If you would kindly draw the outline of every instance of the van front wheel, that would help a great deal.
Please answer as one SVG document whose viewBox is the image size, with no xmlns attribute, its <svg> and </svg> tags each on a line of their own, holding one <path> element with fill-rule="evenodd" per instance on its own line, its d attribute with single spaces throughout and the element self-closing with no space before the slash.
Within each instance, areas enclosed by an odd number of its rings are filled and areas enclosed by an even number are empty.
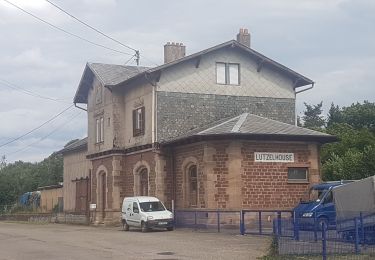
<svg viewBox="0 0 375 260">
<path fill-rule="evenodd" d="M 145 222 L 142 222 L 141 224 L 141 228 L 142 232 L 147 232 L 148 230 L 148 229 Z"/>
</svg>

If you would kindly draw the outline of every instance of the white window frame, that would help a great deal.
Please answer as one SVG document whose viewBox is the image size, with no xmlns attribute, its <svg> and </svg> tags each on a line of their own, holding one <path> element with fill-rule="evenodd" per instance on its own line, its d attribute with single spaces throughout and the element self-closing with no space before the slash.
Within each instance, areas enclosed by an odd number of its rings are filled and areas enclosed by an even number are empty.
<svg viewBox="0 0 375 260">
<path fill-rule="evenodd" d="M 133 136 L 140 136 L 145 134 L 145 108 L 144 106 L 133 110 Z"/>
<path fill-rule="evenodd" d="M 96 143 L 100 143 L 104 142 L 104 117 L 101 117 L 96 119 Z"/>
<path fill-rule="evenodd" d="M 288 173 L 287 179 L 288 177 L 288 182 L 308 182 L 309 180 L 308 175 L 309 177 L 309 172 L 307 167 L 288 167 L 288 171 L 287 175 Z M 301 179 L 303 178 L 294 179 L 290 178 L 289 175 L 290 170 L 304 170 L 305 172 L 305 178 Z"/>
<path fill-rule="evenodd" d="M 216 83 L 222 85 L 233 85 L 237 86 L 240 85 L 240 64 L 238 63 L 232 63 L 220 62 L 216 62 Z M 231 67 L 233 67 L 236 66 L 237 68 L 237 79 L 234 83 L 230 76 L 231 75 L 230 71 Z M 225 66 L 225 70 L 224 75 L 221 74 L 224 72 L 219 70 L 222 69 L 223 64 Z M 224 80 L 221 80 L 222 76 L 224 76 Z"/>
</svg>

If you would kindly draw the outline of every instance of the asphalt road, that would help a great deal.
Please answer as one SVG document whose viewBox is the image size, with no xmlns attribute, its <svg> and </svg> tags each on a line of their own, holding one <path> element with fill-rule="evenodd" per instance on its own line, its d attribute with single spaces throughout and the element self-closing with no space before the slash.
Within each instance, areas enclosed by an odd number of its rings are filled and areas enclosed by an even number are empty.
<svg viewBox="0 0 375 260">
<path fill-rule="evenodd" d="M 143 233 L 137 230 L 126 232 L 117 227 L 112 228 L 80 226 L 57 224 L 29 224 L 0 222 L 0 259 L 28 259 L 48 260 L 55 259 L 88 259 L 92 260 L 101 259 L 176 259 L 254 259 L 265 254 L 270 238 L 255 236 L 246 236 L 212 233 L 204 233 L 187 230 L 178 230 L 170 232 L 164 231 L 158 231 Z"/>
</svg>

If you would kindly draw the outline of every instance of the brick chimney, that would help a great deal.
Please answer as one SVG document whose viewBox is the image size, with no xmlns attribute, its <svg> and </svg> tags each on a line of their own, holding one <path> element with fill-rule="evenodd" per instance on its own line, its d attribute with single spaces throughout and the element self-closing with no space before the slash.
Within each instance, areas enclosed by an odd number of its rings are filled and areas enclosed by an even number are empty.
<svg viewBox="0 0 375 260">
<path fill-rule="evenodd" d="M 242 29 L 242 27 L 237 35 L 237 41 L 242 44 L 250 48 L 250 35 L 248 31 L 248 29 Z"/>
<path fill-rule="evenodd" d="M 164 63 L 168 63 L 181 58 L 185 57 L 186 51 L 186 46 L 182 45 L 184 44 L 182 43 L 166 42 L 168 43 L 164 45 Z"/>
</svg>

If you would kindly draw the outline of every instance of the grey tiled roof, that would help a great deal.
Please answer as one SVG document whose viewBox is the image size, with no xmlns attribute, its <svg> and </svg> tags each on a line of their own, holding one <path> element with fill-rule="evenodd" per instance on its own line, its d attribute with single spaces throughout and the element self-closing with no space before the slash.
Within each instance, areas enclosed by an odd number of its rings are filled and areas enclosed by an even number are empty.
<svg viewBox="0 0 375 260">
<path fill-rule="evenodd" d="M 208 127 L 192 130 L 183 135 L 167 141 L 164 143 L 171 143 L 195 137 L 216 136 L 235 136 L 260 137 L 265 138 L 269 137 L 296 138 L 296 137 L 302 140 L 305 138 L 310 140 L 315 139 L 316 141 L 327 142 L 336 141 L 336 137 L 328 134 L 296 126 L 259 116 L 247 113 L 244 113 L 236 117 L 219 122 Z"/>
<path fill-rule="evenodd" d="M 120 86 L 120 85 L 138 76 L 148 73 L 156 73 L 180 63 L 193 59 L 216 50 L 230 46 L 235 47 L 243 51 L 255 59 L 257 62 L 266 63 L 275 69 L 291 78 L 295 82 L 294 87 L 296 88 L 315 83 L 312 80 L 281 64 L 244 45 L 243 45 L 235 40 L 231 40 L 176 60 L 153 68 L 121 65 L 117 65 L 98 63 L 88 63 L 83 74 L 74 98 L 74 103 L 87 103 L 88 90 L 91 86 L 92 82 L 92 73 L 99 78 L 103 85 L 111 88 Z M 92 72 L 86 70 L 89 68 Z"/>
<path fill-rule="evenodd" d="M 81 139 L 64 147 L 63 149 L 58 152 L 60 153 L 65 153 L 79 150 L 83 150 L 87 149 L 87 137 L 82 139 Z"/>
<path fill-rule="evenodd" d="M 105 86 L 111 86 L 116 85 L 128 79 L 133 77 L 142 72 L 149 69 L 148 67 L 134 66 L 115 65 L 111 64 L 97 63 L 88 63 L 88 67 L 93 71 L 98 78 L 103 84 Z"/>
</svg>

